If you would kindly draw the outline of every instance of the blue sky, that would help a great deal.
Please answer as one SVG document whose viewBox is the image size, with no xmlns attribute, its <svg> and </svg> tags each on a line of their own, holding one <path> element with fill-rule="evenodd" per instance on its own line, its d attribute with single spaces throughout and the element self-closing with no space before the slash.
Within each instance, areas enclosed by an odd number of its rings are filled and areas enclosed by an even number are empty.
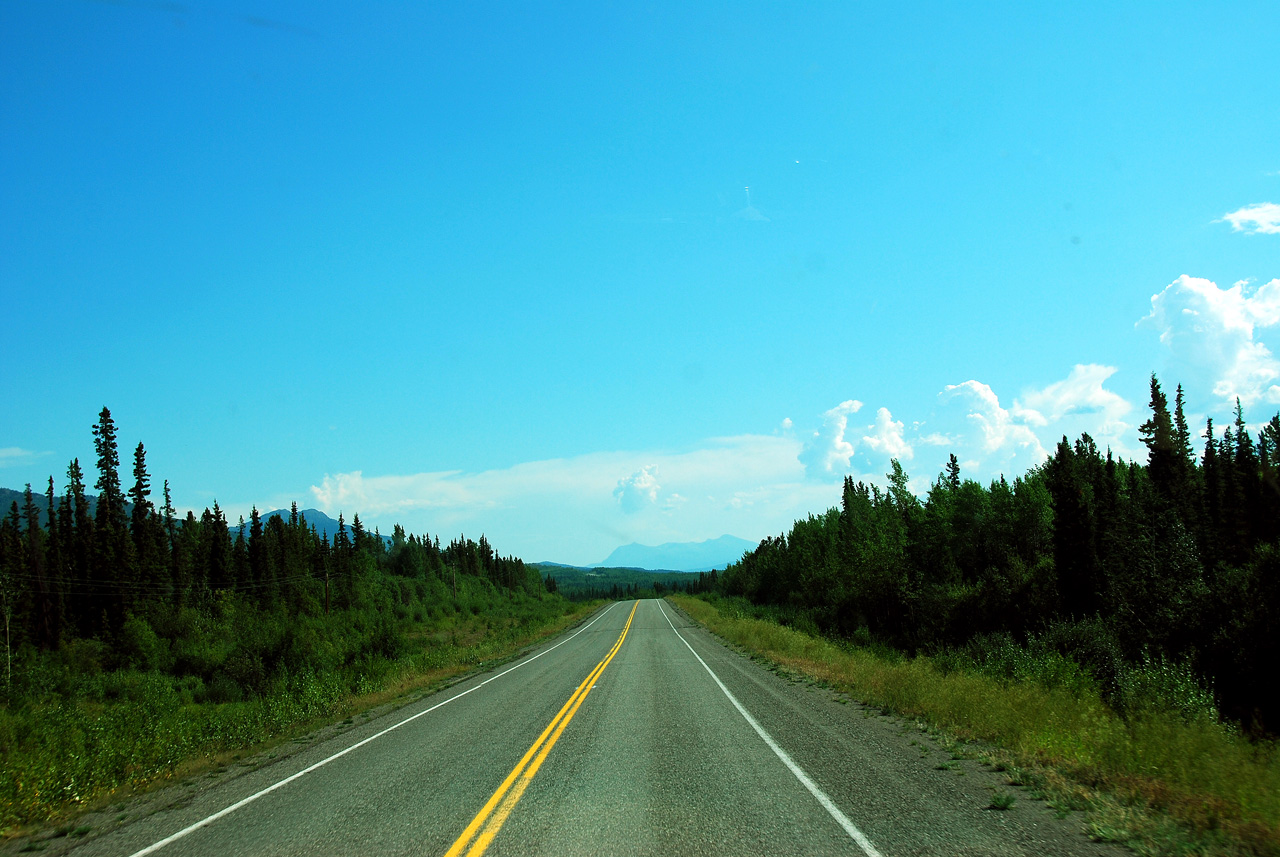
<svg viewBox="0 0 1280 857">
<path fill-rule="evenodd" d="M 103 404 L 114 412 L 126 451 L 143 440 L 156 484 L 167 478 L 184 509 L 219 503 L 234 516 L 291 503 L 442 536 L 486 534 L 499 550 L 534 560 L 595 563 L 620 544 L 766 536 L 837 502 L 844 473 L 878 481 L 897 455 L 923 492 L 953 451 L 967 475 L 984 480 L 1033 467 L 1060 436 L 1087 431 L 1126 456 L 1139 456 L 1149 373 L 1186 386 L 1190 413 L 1224 418 L 1237 394 L 1258 422 L 1280 409 L 1280 109 L 1277 4 L 996 4 L 978 12 L 963 4 L 444 4 L 11 2 L 0 5 L 0 397 L 0 486 L 62 484 L 69 459 L 94 460 L 90 428 Z"/>
</svg>

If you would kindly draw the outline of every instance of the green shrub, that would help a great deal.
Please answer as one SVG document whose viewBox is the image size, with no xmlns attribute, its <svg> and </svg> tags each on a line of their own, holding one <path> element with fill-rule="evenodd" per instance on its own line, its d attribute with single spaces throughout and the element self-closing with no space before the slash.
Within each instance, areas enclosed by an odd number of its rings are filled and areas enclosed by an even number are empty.
<svg viewBox="0 0 1280 857">
<path fill-rule="evenodd" d="M 120 661 L 124 666 L 145 671 L 151 670 L 168 671 L 172 666 L 174 660 L 167 642 L 159 637 L 146 620 L 131 614 L 124 623 L 119 636 L 118 652 Z"/>
<path fill-rule="evenodd" d="M 1145 653 L 1140 663 L 1126 667 L 1119 678 L 1119 691 L 1116 697 L 1117 708 L 1128 716 L 1140 716 L 1145 713 L 1172 714 L 1189 723 L 1200 721 L 1217 722 L 1218 712 L 1212 691 L 1203 685 L 1189 665 L 1172 661 L 1162 656 L 1155 658 Z"/>
</svg>

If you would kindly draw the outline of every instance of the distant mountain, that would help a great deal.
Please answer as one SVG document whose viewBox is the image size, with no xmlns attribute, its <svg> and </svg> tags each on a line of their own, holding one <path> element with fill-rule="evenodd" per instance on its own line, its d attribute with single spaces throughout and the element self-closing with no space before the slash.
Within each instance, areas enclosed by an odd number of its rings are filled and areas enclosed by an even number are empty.
<svg viewBox="0 0 1280 857">
<path fill-rule="evenodd" d="M 0 488 L 0 515 L 7 515 L 11 509 L 12 504 L 16 502 L 21 513 L 25 504 L 25 492 L 6 488 Z M 33 499 L 40 514 L 41 526 L 46 528 L 48 524 L 47 509 L 47 496 L 33 485 Z M 97 496 L 92 494 L 86 494 L 91 518 L 96 514 Z M 62 495 L 55 495 L 54 502 L 56 508 L 63 499 Z M 132 514 L 132 504 L 126 503 L 126 517 Z M 25 520 L 22 525 L 25 529 Z"/>
<path fill-rule="evenodd" d="M 328 533 L 329 541 L 333 541 L 333 537 L 338 534 L 338 522 L 331 518 L 319 509 L 298 509 L 298 515 L 307 526 L 315 527 L 316 536 L 323 536 Z M 275 509 L 270 512 L 262 512 L 262 523 L 266 524 L 266 518 L 287 518 L 293 513 L 293 509 Z M 234 522 L 230 528 L 232 535 L 232 541 L 236 540 L 236 534 L 240 529 Z M 351 523 L 344 517 L 343 522 L 347 528 L 347 536 L 351 535 Z M 392 536 L 382 536 L 385 544 L 392 544 Z M 244 524 L 244 537 L 248 538 L 248 520 Z M 366 527 L 366 531 L 370 536 L 375 534 Z"/>
<path fill-rule="evenodd" d="M 339 529 L 339 522 L 316 509 L 299 510 L 299 517 L 308 525 L 314 528 L 317 534 L 323 536 L 327 534 L 331 542 Z M 291 516 L 291 510 L 279 509 L 260 514 L 264 524 L 269 518 L 276 517 L 287 519 Z M 236 538 L 239 528 L 237 524 L 231 524 L 230 531 L 232 541 Z M 248 539 L 250 523 L 246 521 L 243 532 L 244 536 Z M 382 535 L 383 542 L 389 545 L 393 541 L 390 536 Z M 344 518 L 344 524 L 349 535 L 351 531 L 351 523 Z"/>
<path fill-rule="evenodd" d="M 328 534 L 331 542 L 339 527 L 339 522 L 316 509 L 299 510 L 299 516 L 320 535 Z M 16 501 L 20 512 L 24 505 L 24 492 L 0 487 L 0 515 L 7 515 L 12 505 Z M 47 499 L 43 493 L 37 493 L 33 487 L 33 499 L 40 513 L 41 525 L 47 527 Z M 274 510 L 261 515 L 264 522 L 271 517 L 281 517 L 286 519 L 291 515 L 291 510 Z M 97 503 L 97 496 L 90 493 L 87 497 L 90 516 L 94 515 Z M 230 537 L 234 541 L 239 530 L 237 522 L 229 522 Z M 126 502 L 125 510 L 126 519 L 132 514 L 132 504 Z M 382 535 L 383 541 L 389 545 L 393 541 L 389 535 Z M 247 521 L 243 532 L 247 539 L 249 532 L 249 524 Z M 62 498 L 59 494 L 54 500 L 55 506 L 61 502 Z M 351 528 L 349 521 L 344 521 L 349 533 Z M 178 516 L 179 526 L 185 513 Z M 22 525 L 25 529 L 25 520 Z"/>
<path fill-rule="evenodd" d="M 757 548 L 757 543 L 728 535 L 724 535 L 718 538 L 699 542 L 668 543 L 657 546 L 650 546 L 634 543 L 617 548 L 596 567 L 656 569 L 684 571 L 707 571 L 713 569 L 723 569 L 729 563 L 738 561 L 745 552 Z"/>
</svg>

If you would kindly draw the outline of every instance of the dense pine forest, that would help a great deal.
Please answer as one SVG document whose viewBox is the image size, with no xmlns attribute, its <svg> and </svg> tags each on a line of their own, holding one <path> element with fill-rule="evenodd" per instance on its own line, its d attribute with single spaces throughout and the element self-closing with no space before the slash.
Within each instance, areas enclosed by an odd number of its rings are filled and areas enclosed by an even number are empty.
<svg viewBox="0 0 1280 857">
<path fill-rule="evenodd" d="M 3 612 L 4 653 L 0 673 L 0 829 L 46 817 L 60 807 L 169 774 L 187 759 L 247 746 L 343 711 L 353 698 L 473 666 L 567 620 L 569 602 L 546 589 L 537 570 L 516 558 L 499 556 L 485 538 L 441 541 L 395 529 L 390 540 L 340 516 L 337 534 L 318 534 L 297 512 L 231 524 L 218 506 L 178 518 L 165 481 L 156 504 L 142 443 L 134 449 L 131 488 L 122 483 L 116 426 L 104 407 L 93 430 L 98 476 L 91 489 L 79 460 L 70 461 L 61 493 L 51 476 L 42 497 L 29 487 L 0 522 L 0 608 Z"/>
<path fill-rule="evenodd" d="M 1064 437 L 1046 463 L 1011 482 L 1002 477 L 987 486 L 963 477 L 954 454 L 922 501 L 908 487 L 908 474 L 894 459 L 886 490 L 846 478 L 840 507 L 795 523 L 790 533 L 771 538 L 726 570 L 719 581 L 721 593 L 746 598 L 789 623 L 834 636 L 914 652 L 951 655 L 953 660 L 1017 678 L 1020 664 L 1040 650 L 1068 656 L 1090 671 L 1106 698 L 1120 710 L 1152 689 L 1134 689 L 1134 676 L 1184 685 L 1166 690 L 1185 693 L 1189 681 L 1213 693 L 1222 713 L 1259 732 L 1280 730 L 1280 686 L 1274 681 L 1280 657 L 1280 414 L 1251 434 L 1238 400 L 1233 420 L 1223 431 L 1206 422 L 1202 455 L 1195 455 L 1179 386 L 1172 406 L 1155 375 L 1150 384 L 1150 417 L 1139 429 L 1149 454 L 1146 464 L 1122 461 L 1085 434 L 1073 442 Z"/>
</svg>

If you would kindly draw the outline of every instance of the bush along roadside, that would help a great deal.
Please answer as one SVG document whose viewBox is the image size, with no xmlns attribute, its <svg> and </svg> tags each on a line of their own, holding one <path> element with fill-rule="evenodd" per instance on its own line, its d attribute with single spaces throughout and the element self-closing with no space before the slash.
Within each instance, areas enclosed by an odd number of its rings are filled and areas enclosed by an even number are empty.
<svg viewBox="0 0 1280 857">
<path fill-rule="evenodd" d="M 888 648 L 834 641 L 773 622 L 744 599 L 672 595 L 669 600 L 717 636 L 750 653 L 809 676 L 870 705 L 918 721 L 955 747 L 974 741 L 984 749 L 969 749 L 1008 774 L 1010 786 L 1020 786 L 1060 811 L 1083 810 L 1095 838 L 1122 843 L 1141 854 L 1280 855 L 1280 758 L 1273 743 L 1252 741 L 1218 718 L 1210 695 L 1184 667 L 1155 657 L 1106 675 L 1059 652 L 1050 641 L 1021 646 L 1008 637 L 978 641 L 966 651 L 911 658 Z"/>
<path fill-rule="evenodd" d="M 102 801 L 195 771 L 224 754 L 260 749 L 405 694 L 426 692 L 476 667 L 509 657 L 524 647 L 559 632 L 592 609 L 594 604 L 571 604 L 556 596 L 501 593 L 474 579 L 464 584 L 456 598 L 439 591 L 420 621 L 387 622 L 372 611 L 346 611 L 326 617 L 274 617 L 228 597 L 213 613 L 190 617 L 193 625 L 173 640 L 156 634 L 148 622 L 132 617 L 133 652 L 148 651 L 169 669 L 147 668 L 144 657 L 108 670 L 100 666 L 103 655 L 119 659 L 120 646 L 107 650 L 88 641 L 53 652 L 26 651 L 16 665 L 25 679 L 22 696 L 14 695 L 0 709 L 0 834 L 9 835 L 63 819 Z"/>
</svg>

